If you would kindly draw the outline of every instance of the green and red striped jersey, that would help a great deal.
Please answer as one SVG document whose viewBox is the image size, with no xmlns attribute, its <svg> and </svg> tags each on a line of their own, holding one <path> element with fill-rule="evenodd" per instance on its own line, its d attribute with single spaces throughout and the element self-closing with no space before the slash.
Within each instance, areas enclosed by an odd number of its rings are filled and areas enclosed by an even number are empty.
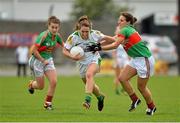
<svg viewBox="0 0 180 123">
<path fill-rule="evenodd" d="M 41 32 L 37 38 L 35 44 L 36 47 L 37 45 L 38 49 L 38 50 L 41 56 L 45 59 L 50 59 L 48 58 L 52 57 L 52 52 L 56 46 L 57 44 L 57 43 L 63 46 L 63 42 L 59 34 L 57 34 L 54 36 L 48 31 L 43 31 L 45 32 Z"/>
<path fill-rule="evenodd" d="M 129 56 L 134 58 L 135 57 L 149 57 L 151 56 L 151 52 L 150 51 L 143 41 L 142 40 L 139 34 L 134 28 L 132 25 L 127 25 L 121 29 L 118 35 L 118 37 L 123 37 L 124 39 L 123 46 L 125 50 Z"/>
</svg>

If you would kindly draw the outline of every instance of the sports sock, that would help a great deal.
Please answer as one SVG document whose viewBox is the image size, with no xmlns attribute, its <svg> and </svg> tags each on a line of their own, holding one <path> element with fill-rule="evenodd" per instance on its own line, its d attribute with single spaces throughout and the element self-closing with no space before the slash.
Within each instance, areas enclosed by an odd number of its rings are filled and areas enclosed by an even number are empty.
<svg viewBox="0 0 180 123">
<path fill-rule="evenodd" d="M 134 102 L 135 102 L 139 99 L 135 93 L 131 94 L 133 95 L 130 95 L 131 100 Z"/>
<path fill-rule="evenodd" d="M 99 100 L 103 100 L 103 96 L 101 95 L 99 96 L 97 96 L 98 101 Z"/>
<path fill-rule="evenodd" d="M 118 96 L 120 93 L 119 88 L 116 88 L 115 91 L 115 92 Z"/>
<path fill-rule="evenodd" d="M 155 106 L 153 102 L 152 102 L 148 104 L 147 105 L 149 109 L 153 109 Z"/>
<path fill-rule="evenodd" d="M 51 96 L 47 95 L 45 101 L 46 104 L 51 104 L 53 96 Z"/>
<path fill-rule="evenodd" d="M 88 93 L 86 93 L 85 100 L 86 102 L 90 103 L 91 102 L 92 94 Z"/>
</svg>

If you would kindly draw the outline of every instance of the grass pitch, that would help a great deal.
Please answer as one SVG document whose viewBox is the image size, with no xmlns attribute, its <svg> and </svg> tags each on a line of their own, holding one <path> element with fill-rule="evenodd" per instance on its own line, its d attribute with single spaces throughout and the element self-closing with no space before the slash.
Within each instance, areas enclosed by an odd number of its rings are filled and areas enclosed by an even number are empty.
<svg viewBox="0 0 180 123">
<path fill-rule="evenodd" d="M 161 77 L 154 77 L 149 80 L 148 86 L 151 91 L 157 107 L 157 111 L 154 116 L 149 116 L 145 115 L 146 105 L 144 100 L 140 94 L 136 89 L 137 94 L 138 94 L 142 101 L 141 105 L 133 112 L 128 112 L 128 109 L 131 103 L 129 97 L 124 95 L 116 95 L 113 88 L 113 76 L 102 76 L 96 77 L 96 81 L 100 88 L 106 95 L 105 102 L 105 106 L 103 111 L 99 112 L 97 109 L 97 99 L 93 96 L 92 104 L 90 110 L 86 110 L 82 107 L 82 103 L 84 100 L 84 86 L 79 77 L 75 76 L 67 77 L 59 76 L 55 95 L 53 101 L 54 110 L 48 111 L 43 109 L 43 104 L 47 89 L 48 82 L 46 80 L 46 86 L 44 90 L 40 91 L 36 91 L 35 94 L 31 95 L 27 92 L 27 86 L 29 78 L 5 77 L 0 77 L 0 121 L 3 122 L 7 121 L 20 122 L 59 122 L 72 122 L 70 121 L 79 122 L 134 122 L 132 121 L 141 122 L 139 121 L 146 122 L 180 122 L 180 77 L 167 77 L 169 76 Z M 136 88 L 136 79 L 132 79 L 132 85 Z"/>
</svg>

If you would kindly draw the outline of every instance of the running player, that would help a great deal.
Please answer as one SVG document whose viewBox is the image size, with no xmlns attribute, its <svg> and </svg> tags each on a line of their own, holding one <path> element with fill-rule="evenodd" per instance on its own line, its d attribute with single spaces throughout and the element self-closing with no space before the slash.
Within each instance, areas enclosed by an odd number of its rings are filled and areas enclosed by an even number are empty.
<svg viewBox="0 0 180 123">
<path fill-rule="evenodd" d="M 92 96 L 92 94 L 94 94 L 98 100 L 98 110 L 101 111 L 102 111 L 104 104 L 104 99 L 105 97 L 100 90 L 97 84 L 95 84 L 94 76 L 99 72 L 100 66 L 101 58 L 98 52 L 88 52 L 88 49 L 86 49 L 86 46 L 90 44 L 93 44 L 101 40 L 108 38 L 108 37 L 104 35 L 100 32 L 96 30 L 92 30 L 91 27 L 91 23 L 87 16 L 82 16 L 82 18 L 81 16 L 76 24 L 75 29 L 75 30 L 68 38 L 65 44 L 64 54 L 69 58 L 74 60 L 78 61 L 79 70 L 81 78 L 85 85 L 85 99 L 83 105 L 86 109 L 89 109 L 91 104 Z M 77 55 L 78 56 L 73 57 L 69 52 L 72 47 L 77 45 L 83 48 L 85 52 L 84 58 Z"/>
<path fill-rule="evenodd" d="M 137 80 L 137 86 L 140 92 L 144 98 L 146 102 L 148 109 L 147 107 L 146 114 L 149 115 L 153 115 L 156 110 L 156 107 L 152 98 L 151 92 L 150 91 L 147 86 L 148 81 L 151 75 L 152 76 L 153 74 L 155 61 L 150 51 L 142 40 L 140 35 L 139 34 L 132 25 L 138 20 L 129 13 L 123 12 L 120 16 L 118 22 L 120 29 L 119 33 L 114 37 L 111 38 L 116 42 L 105 46 L 102 46 L 99 44 L 95 46 L 91 47 L 92 51 L 108 50 L 117 48 L 120 44 L 122 44 L 127 53 L 131 58 L 130 63 L 124 68 L 119 77 L 119 80 L 126 91 L 130 97 L 132 101 L 132 103 L 129 110 L 130 112 L 136 109 L 136 108 L 141 102 L 141 101 L 135 92 L 131 85 L 129 80 L 133 77 L 137 75 L 138 75 Z"/>
<path fill-rule="evenodd" d="M 28 88 L 29 92 L 32 94 L 33 94 L 35 89 L 41 90 L 43 89 L 45 84 L 45 80 L 44 76 L 46 76 L 49 81 L 49 86 L 46 98 L 45 97 L 44 108 L 48 110 L 52 110 L 52 103 L 53 95 L 54 95 L 57 82 L 57 75 L 53 60 L 52 56 L 52 52 L 57 45 L 58 44 L 59 44 L 63 47 L 64 45 L 61 37 L 59 33 L 58 32 L 60 28 L 60 21 L 57 17 L 53 16 L 50 16 L 48 20 L 48 29 L 40 33 L 36 40 L 35 44 L 32 47 L 32 55 L 30 59 L 29 58 L 29 63 L 30 67 L 34 74 L 35 78 L 34 80 L 30 80 L 30 82 Z"/>
</svg>

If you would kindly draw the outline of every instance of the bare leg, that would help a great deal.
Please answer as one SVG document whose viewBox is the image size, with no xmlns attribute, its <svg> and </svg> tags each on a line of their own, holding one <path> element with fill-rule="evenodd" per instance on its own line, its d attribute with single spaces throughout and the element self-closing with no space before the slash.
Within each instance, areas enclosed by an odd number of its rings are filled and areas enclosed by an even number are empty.
<svg viewBox="0 0 180 123">
<path fill-rule="evenodd" d="M 119 80 L 120 80 L 123 87 L 125 89 L 129 96 L 132 101 L 131 105 L 129 110 L 130 112 L 136 109 L 137 105 L 138 105 L 142 102 L 141 101 L 138 97 L 134 91 L 130 82 L 129 81 L 131 78 L 137 74 L 136 69 L 132 68 L 131 66 L 127 65 L 123 70 L 120 75 Z"/>
<path fill-rule="evenodd" d="M 92 92 L 96 97 L 101 95 L 100 90 L 98 86 L 99 85 L 94 84 L 93 88 L 93 92 Z M 86 84 L 86 78 L 82 78 L 84 84 Z"/>
<path fill-rule="evenodd" d="M 95 85 L 94 77 L 97 72 L 98 72 L 99 68 L 97 65 L 98 64 L 91 63 L 93 64 L 90 64 L 86 73 L 86 79 L 85 92 L 88 93 L 92 93 Z"/>
<path fill-rule="evenodd" d="M 147 86 L 147 85 L 149 78 L 142 78 L 138 77 L 137 83 L 138 82 L 137 84 L 138 88 L 145 100 L 147 104 L 149 104 L 153 102 L 151 93 Z"/>
<path fill-rule="evenodd" d="M 44 87 L 44 76 L 40 76 L 42 77 L 36 77 L 36 80 L 30 80 L 29 84 L 28 85 L 28 90 L 30 94 L 33 94 L 35 89 L 37 89 L 42 90 Z"/>
<path fill-rule="evenodd" d="M 32 82 L 31 85 L 32 83 L 32 88 L 35 89 L 37 89 L 42 90 L 44 87 L 44 76 L 40 77 L 36 77 L 36 81 L 32 81 Z"/>
<path fill-rule="evenodd" d="M 131 78 L 137 74 L 136 69 L 133 68 L 128 65 L 122 70 L 122 71 L 120 75 L 119 76 L 119 80 L 121 83 L 123 87 L 128 94 L 129 96 L 133 94 L 134 92 L 134 91 L 130 82 L 129 81 Z"/>
<path fill-rule="evenodd" d="M 90 107 L 91 97 L 92 92 L 97 98 L 98 100 L 98 110 L 101 111 L 102 111 L 102 110 L 104 106 L 104 95 L 101 94 L 99 88 L 95 83 L 94 79 L 94 75 L 99 71 L 99 66 L 97 64 L 93 63 L 91 64 L 90 64 L 86 73 L 86 78 L 83 79 L 83 81 L 85 84 L 85 94 L 86 92 L 85 103 L 84 101 L 83 106 L 87 109 L 91 108 Z"/>
<path fill-rule="evenodd" d="M 57 82 L 57 75 L 56 70 L 48 70 L 50 71 L 46 71 L 45 74 L 49 81 L 49 86 L 48 90 L 47 95 L 51 96 L 55 95 L 54 94 Z"/>
<path fill-rule="evenodd" d="M 49 85 L 47 95 L 45 100 L 44 107 L 45 108 L 49 110 L 52 110 L 52 100 L 54 95 L 57 82 L 57 77 L 56 70 L 49 70 L 45 72 L 45 74 L 49 81 Z"/>
</svg>

